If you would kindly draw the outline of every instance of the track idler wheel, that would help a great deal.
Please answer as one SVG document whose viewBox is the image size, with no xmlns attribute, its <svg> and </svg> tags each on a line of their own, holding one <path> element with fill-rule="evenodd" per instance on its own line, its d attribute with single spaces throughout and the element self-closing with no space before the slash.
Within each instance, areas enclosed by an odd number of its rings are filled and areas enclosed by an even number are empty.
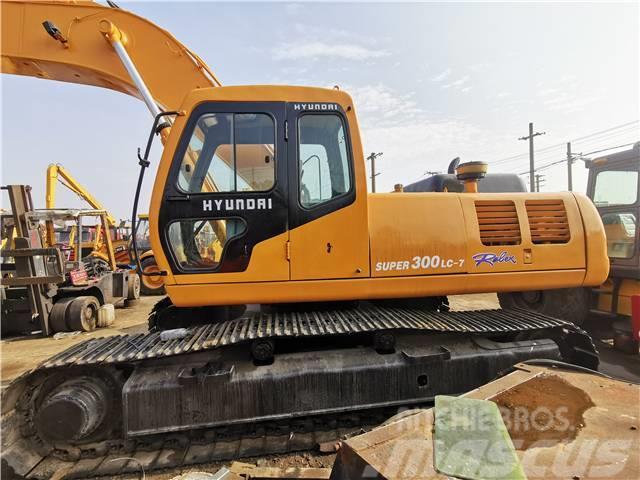
<svg viewBox="0 0 640 480">
<path fill-rule="evenodd" d="M 42 436 L 50 440 L 57 441 L 70 442 L 83 440 L 92 435 L 104 421 L 108 406 L 109 397 L 107 385 L 98 378 L 80 377 L 65 382 L 51 391 L 37 410 L 35 417 L 35 424 L 38 431 Z"/>
</svg>

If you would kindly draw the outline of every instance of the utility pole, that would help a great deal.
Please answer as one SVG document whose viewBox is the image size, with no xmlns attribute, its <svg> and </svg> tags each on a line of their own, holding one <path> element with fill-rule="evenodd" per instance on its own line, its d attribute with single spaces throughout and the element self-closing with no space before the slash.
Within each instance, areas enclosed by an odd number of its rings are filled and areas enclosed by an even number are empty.
<svg viewBox="0 0 640 480">
<path fill-rule="evenodd" d="M 372 193 L 376 193 L 376 188 L 375 177 L 379 175 L 381 173 L 376 173 L 375 160 L 379 156 L 383 155 L 383 152 L 375 153 L 372 152 L 367 159 L 371 161 L 371 185 Z"/>
<path fill-rule="evenodd" d="M 535 176 L 534 153 L 534 137 L 546 134 L 546 132 L 533 132 L 533 124 L 531 121 L 529 124 L 529 135 L 525 137 L 521 137 L 517 140 L 529 140 L 529 148 L 530 170 L 530 191 L 535 192 Z"/>
<path fill-rule="evenodd" d="M 572 169 L 572 165 L 573 161 L 571 147 L 571 142 L 567 142 L 567 164 L 568 172 L 567 170 L 568 176 L 568 191 L 572 192 L 573 188 Z"/>
<path fill-rule="evenodd" d="M 540 192 L 540 187 L 544 182 L 544 175 L 542 174 L 535 174 L 535 192 Z"/>
</svg>

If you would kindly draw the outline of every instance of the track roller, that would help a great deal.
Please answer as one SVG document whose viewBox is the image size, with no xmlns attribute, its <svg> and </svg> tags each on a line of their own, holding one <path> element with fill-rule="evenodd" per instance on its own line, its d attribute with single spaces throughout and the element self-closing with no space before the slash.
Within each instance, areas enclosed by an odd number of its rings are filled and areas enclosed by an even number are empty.
<svg viewBox="0 0 640 480">
<path fill-rule="evenodd" d="M 375 332 L 373 341 L 375 350 L 381 353 L 393 353 L 395 349 L 396 340 L 394 334 L 388 331 L 379 331 Z"/>
<path fill-rule="evenodd" d="M 251 345 L 251 350 L 252 358 L 259 364 L 264 364 L 272 362 L 274 357 L 275 349 L 275 345 L 274 341 L 270 340 L 254 340 Z"/>
</svg>

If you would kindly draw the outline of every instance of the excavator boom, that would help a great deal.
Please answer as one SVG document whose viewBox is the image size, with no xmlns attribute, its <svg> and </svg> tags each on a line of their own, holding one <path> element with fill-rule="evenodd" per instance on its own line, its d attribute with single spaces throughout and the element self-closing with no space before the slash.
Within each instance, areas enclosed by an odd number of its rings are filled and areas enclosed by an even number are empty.
<svg viewBox="0 0 640 480">
<path fill-rule="evenodd" d="M 51 209 L 56 207 L 56 193 L 58 181 L 89 204 L 94 209 L 107 211 L 106 216 L 109 226 L 116 227 L 116 220 L 98 200 L 71 175 L 69 171 L 59 164 L 50 164 L 47 170 L 45 208 Z"/>
<path fill-rule="evenodd" d="M 149 21 L 123 9 L 106 7 L 91 1 L 26 1 L 5 0 L 0 4 L 1 12 L 2 73 L 14 74 L 73 83 L 97 86 L 117 91 L 142 99 L 141 93 L 102 31 L 106 25 L 114 25 L 122 34 L 122 42 L 157 103 L 167 110 L 177 110 L 185 95 L 195 89 L 220 86 L 220 82 L 201 59 L 166 31 Z"/>
</svg>

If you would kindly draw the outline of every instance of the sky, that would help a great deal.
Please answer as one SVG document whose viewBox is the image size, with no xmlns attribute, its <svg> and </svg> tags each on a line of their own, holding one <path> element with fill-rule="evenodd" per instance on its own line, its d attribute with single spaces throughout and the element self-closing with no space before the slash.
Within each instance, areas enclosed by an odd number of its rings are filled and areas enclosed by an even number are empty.
<svg viewBox="0 0 640 480">
<path fill-rule="evenodd" d="M 445 171 L 451 158 L 488 161 L 490 172 L 522 173 L 528 170 L 528 144 L 517 139 L 528 134 L 528 122 L 545 135 L 535 137 L 538 166 L 565 159 L 566 142 L 572 141 L 572 151 L 586 153 L 640 140 L 639 3 L 297 3 L 139 2 L 117 3 L 169 30 L 207 63 L 224 85 L 283 84 L 339 87 L 354 96 L 365 152 L 384 152 L 377 162 L 377 191 L 390 191 L 396 183 L 408 184 L 425 177 L 427 171 Z M 23 183 L 32 185 L 35 205 L 44 206 L 45 169 L 49 163 L 61 163 L 119 218 L 129 218 L 138 171 L 136 148 L 144 146 L 152 120 L 143 102 L 110 90 L 2 74 L 2 184 Z M 566 163 L 543 170 L 542 191 L 566 190 Z M 142 211 L 148 204 L 159 148 L 155 149 L 142 200 Z M 586 172 L 580 161 L 574 165 L 576 191 L 585 188 Z M 59 187 L 59 206 L 82 206 L 82 202 Z"/>
</svg>

